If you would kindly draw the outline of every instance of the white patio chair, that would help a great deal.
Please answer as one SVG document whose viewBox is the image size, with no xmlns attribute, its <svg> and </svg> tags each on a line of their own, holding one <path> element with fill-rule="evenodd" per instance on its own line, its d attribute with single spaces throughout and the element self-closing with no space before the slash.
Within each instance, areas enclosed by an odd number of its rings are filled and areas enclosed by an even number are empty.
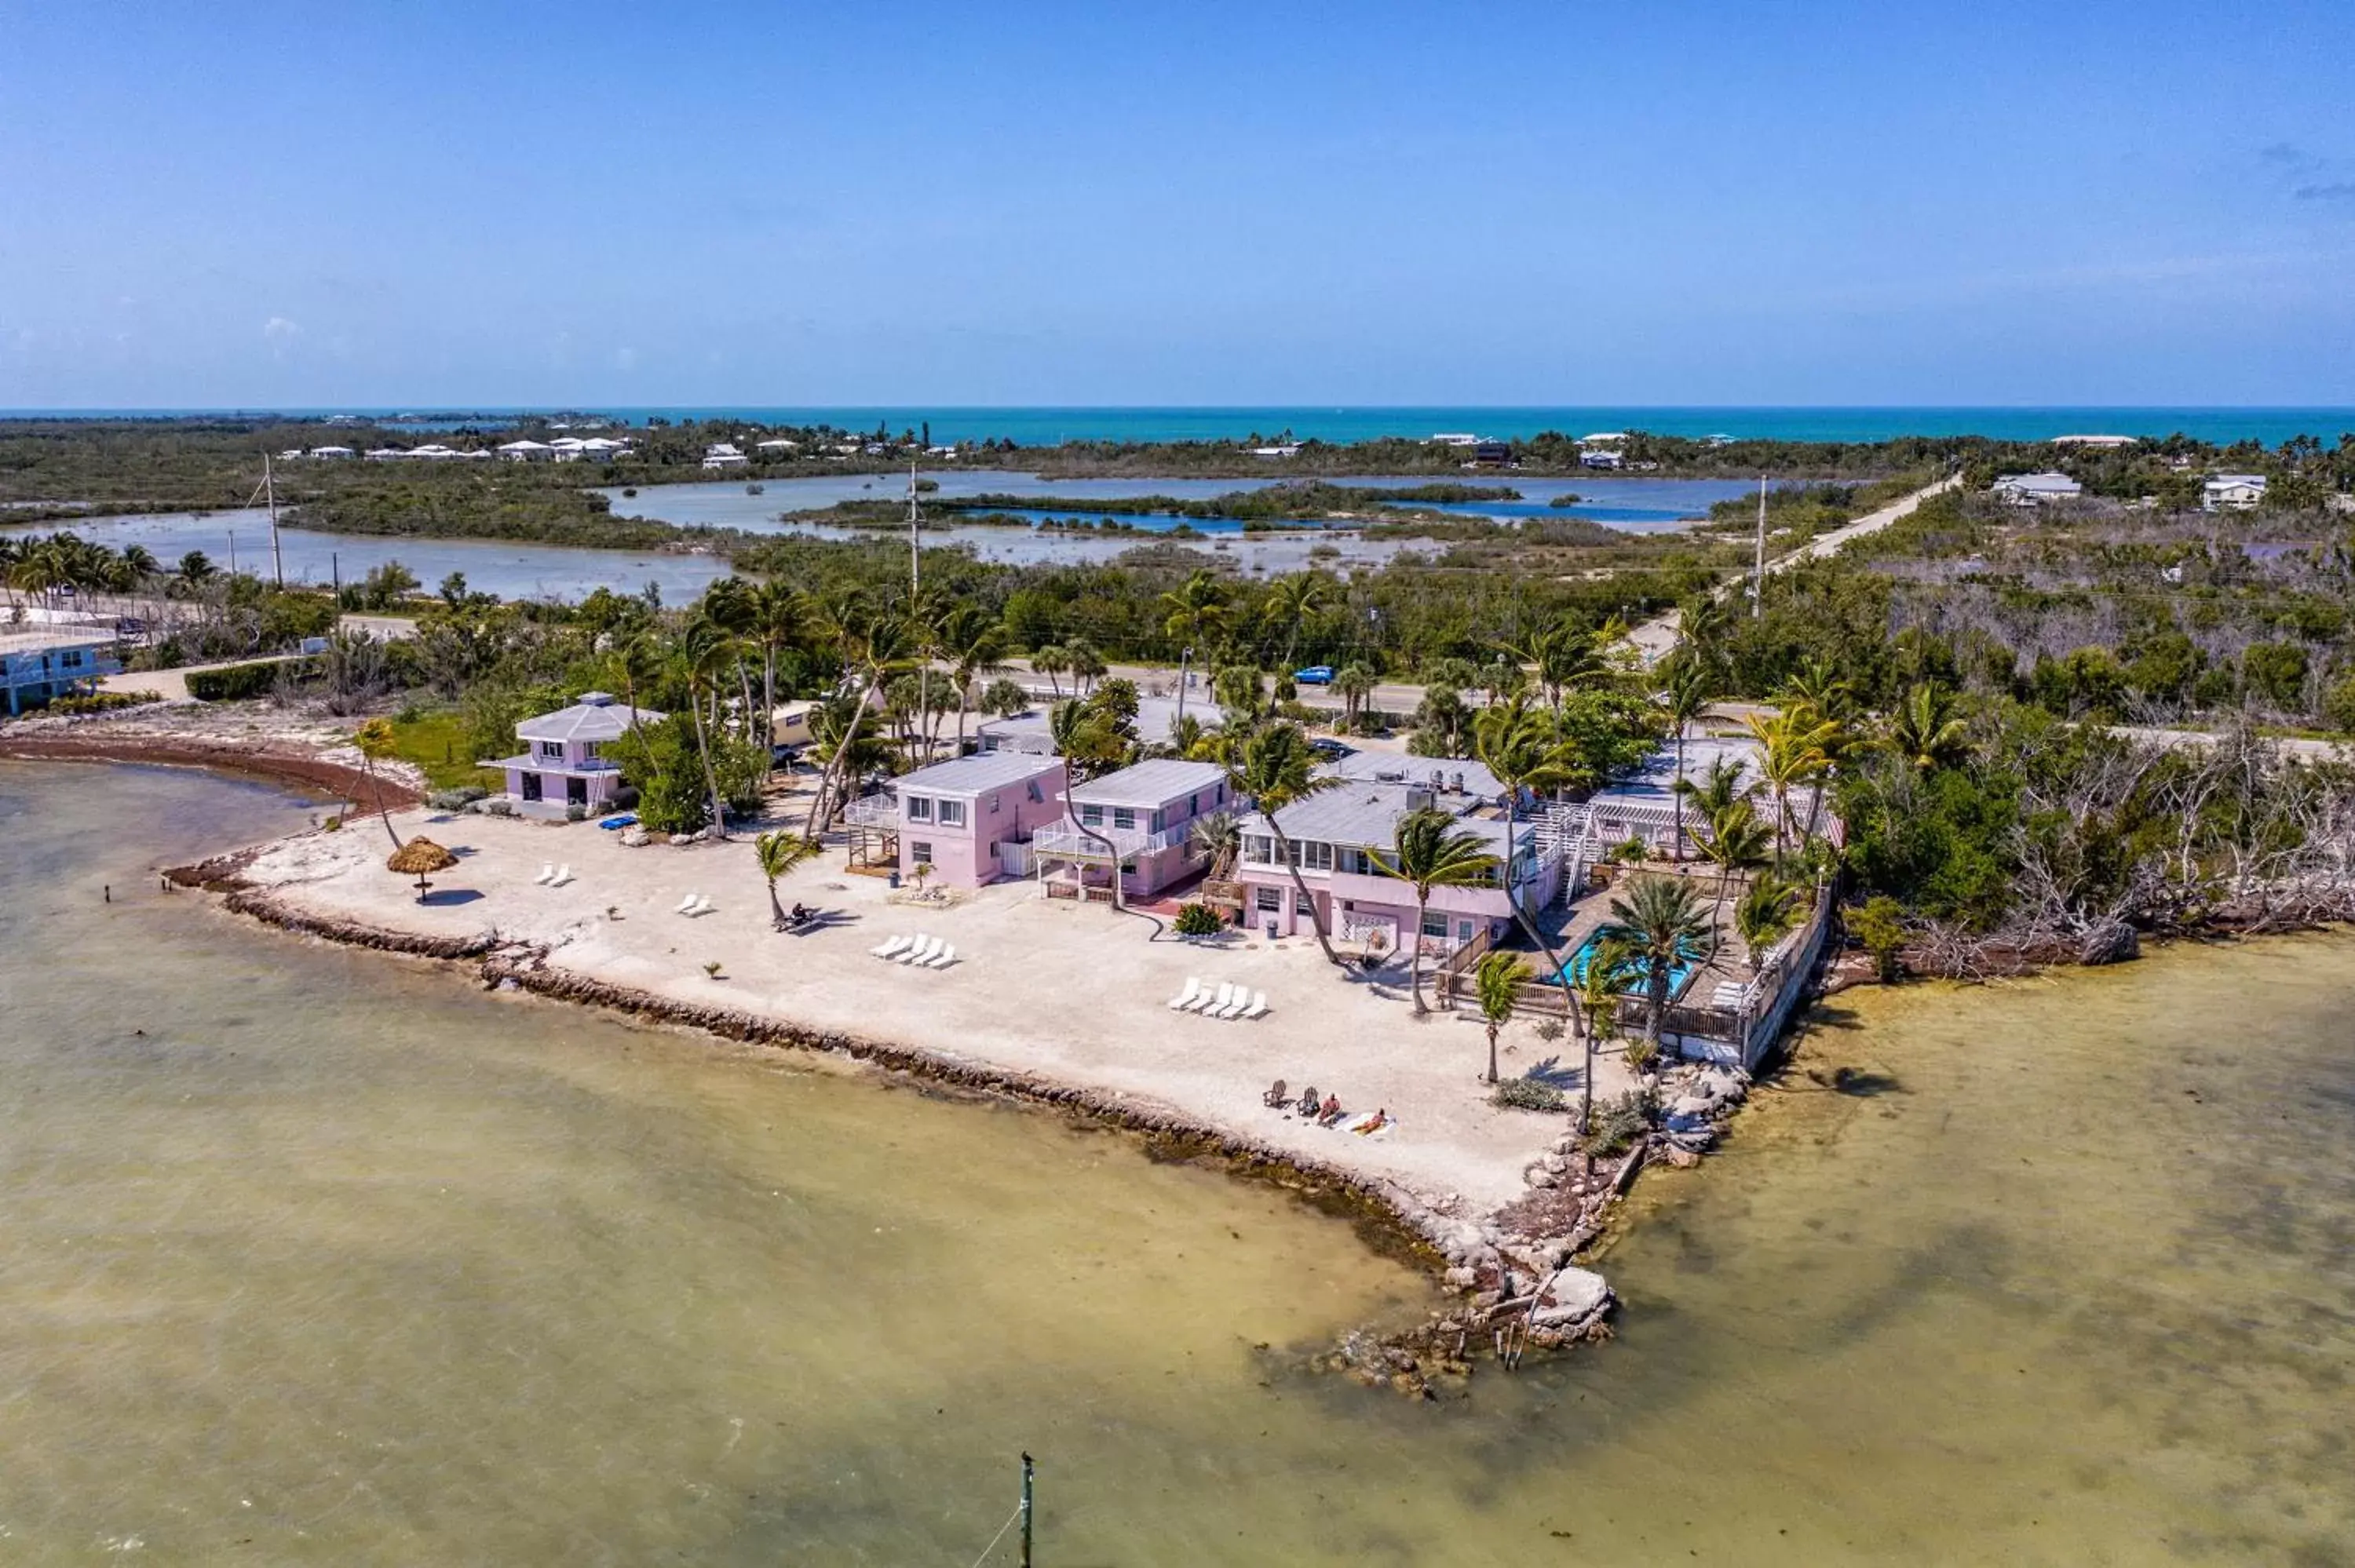
<svg viewBox="0 0 2355 1568">
<path fill-rule="evenodd" d="M 920 964 L 927 962 L 939 952 L 943 944 L 938 938 L 923 936 L 919 938 L 914 945 L 893 960 L 902 964 Z"/>
<path fill-rule="evenodd" d="M 879 946 L 870 949 L 872 956 L 887 959 L 892 959 L 913 942 L 915 938 L 904 935 L 893 936 Z"/>
<path fill-rule="evenodd" d="M 1245 988 L 1238 986 L 1231 1001 L 1224 1009 L 1217 1010 L 1213 1015 L 1224 1020 L 1232 1020 L 1240 1017 L 1249 1005 L 1251 992 Z"/>
<path fill-rule="evenodd" d="M 549 883 L 555 877 L 555 869 L 551 863 L 544 863 L 539 872 L 533 880 L 535 884 L 543 885 Z"/>
<path fill-rule="evenodd" d="M 932 958 L 923 961 L 924 967 L 940 969 L 949 967 L 957 960 L 956 949 L 953 944 L 944 944 L 940 950 Z"/>
<path fill-rule="evenodd" d="M 695 906 L 687 912 L 692 916 L 701 916 L 715 911 L 716 906 L 707 896 L 697 894 Z"/>
<path fill-rule="evenodd" d="M 1205 990 L 1199 978 L 1188 976 L 1182 992 L 1167 1004 L 1171 1011 L 1182 1011 L 1189 1009 L 1199 1001 L 1205 993 Z"/>
<path fill-rule="evenodd" d="M 548 885 L 551 887 L 560 887 L 569 884 L 574 877 L 570 864 L 567 863 L 559 868 Z"/>
<path fill-rule="evenodd" d="M 700 895 L 694 892 L 689 892 L 675 907 L 674 914 L 686 915 L 693 911 Z"/>
<path fill-rule="evenodd" d="M 1269 1011 L 1269 1004 L 1264 991 L 1255 993 L 1250 1005 L 1236 1016 L 1243 1020 L 1255 1020 L 1266 1014 Z"/>
<path fill-rule="evenodd" d="M 1214 995 L 1208 1002 L 1198 1009 L 1201 1015 L 1208 1017 L 1218 1016 L 1233 999 L 1233 988 L 1231 982 L 1220 982 Z"/>
</svg>

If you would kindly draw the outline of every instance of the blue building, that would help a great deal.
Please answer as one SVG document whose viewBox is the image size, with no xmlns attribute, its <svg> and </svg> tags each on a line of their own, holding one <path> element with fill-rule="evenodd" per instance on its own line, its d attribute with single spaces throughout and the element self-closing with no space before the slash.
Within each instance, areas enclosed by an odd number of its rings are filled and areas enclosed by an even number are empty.
<svg viewBox="0 0 2355 1568">
<path fill-rule="evenodd" d="M 112 652 L 117 640 L 112 631 L 83 626 L 0 626 L 0 694 L 5 694 L 5 712 L 12 716 L 46 705 L 54 698 L 91 687 L 101 676 L 118 673 L 122 666 Z"/>
</svg>

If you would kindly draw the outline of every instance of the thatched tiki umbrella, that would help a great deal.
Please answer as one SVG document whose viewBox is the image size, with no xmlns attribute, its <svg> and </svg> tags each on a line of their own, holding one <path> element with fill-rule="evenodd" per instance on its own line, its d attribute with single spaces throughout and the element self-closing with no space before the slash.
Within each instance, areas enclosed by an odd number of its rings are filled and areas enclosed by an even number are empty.
<svg viewBox="0 0 2355 1568">
<path fill-rule="evenodd" d="M 457 858 L 452 852 L 424 837 L 413 837 L 401 845 L 387 859 L 388 869 L 400 874 L 417 876 L 421 902 L 429 890 L 428 874 L 445 870 L 458 863 Z"/>
</svg>

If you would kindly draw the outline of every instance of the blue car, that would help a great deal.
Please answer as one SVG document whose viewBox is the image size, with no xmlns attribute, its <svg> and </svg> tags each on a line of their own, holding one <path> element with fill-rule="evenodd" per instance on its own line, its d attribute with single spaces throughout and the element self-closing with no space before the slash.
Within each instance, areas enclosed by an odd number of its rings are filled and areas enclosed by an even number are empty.
<svg viewBox="0 0 2355 1568">
<path fill-rule="evenodd" d="M 1293 676 L 1296 684 L 1329 685 L 1335 678 L 1335 671 L 1331 666 L 1318 665 L 1296 671 Z"/>
</svg>

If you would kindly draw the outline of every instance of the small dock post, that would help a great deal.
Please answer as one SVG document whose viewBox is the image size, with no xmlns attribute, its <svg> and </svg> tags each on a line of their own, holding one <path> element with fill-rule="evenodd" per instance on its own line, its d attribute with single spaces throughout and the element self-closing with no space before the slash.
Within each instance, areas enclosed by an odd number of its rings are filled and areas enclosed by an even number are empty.
<svg viewBox="0 0 2355 1568">
<path fill-rule="evenodd" d="M 1022 1478 L 1020 1509 L 1020 1561 L 1021 1568 L 1033 1568 L 1033 1544 L 1034 1460 L 1027 1451 L 1021 1454 Z"/>
</svg>

